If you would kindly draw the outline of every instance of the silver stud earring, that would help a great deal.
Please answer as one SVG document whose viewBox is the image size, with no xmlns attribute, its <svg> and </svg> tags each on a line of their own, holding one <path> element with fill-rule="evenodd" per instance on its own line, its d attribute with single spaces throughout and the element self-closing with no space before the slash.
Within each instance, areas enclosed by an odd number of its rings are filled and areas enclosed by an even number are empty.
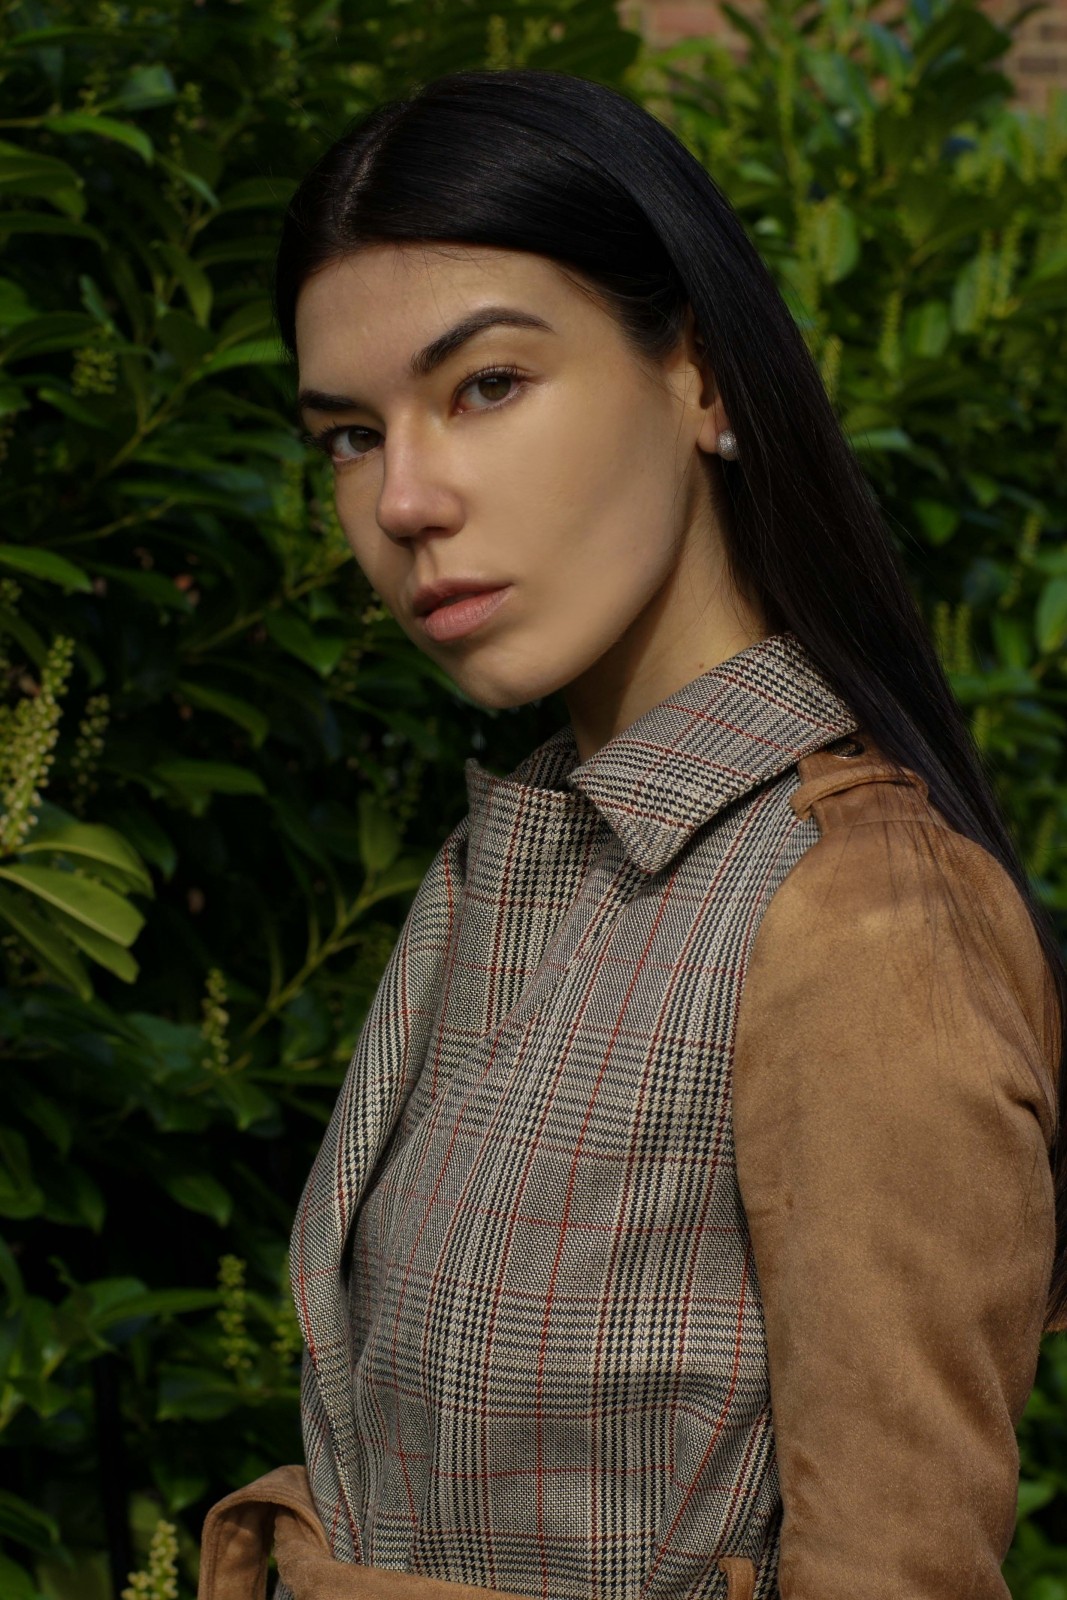
<svg viewBox="0 0 1067 1600">
<path fill-rule="evenodd" d="M 738 448 L 736 436 L 732 430 L 722 430 L 717 437 L 717 446 L 718 452 L 724 459 L 731 460 L 737 459 L 738 453 Z"/>
</svg>

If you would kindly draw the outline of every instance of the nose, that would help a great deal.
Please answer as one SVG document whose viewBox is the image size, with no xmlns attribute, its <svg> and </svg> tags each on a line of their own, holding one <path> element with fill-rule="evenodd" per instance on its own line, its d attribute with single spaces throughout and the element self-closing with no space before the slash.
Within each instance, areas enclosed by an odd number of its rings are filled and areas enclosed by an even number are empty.
<svg viewBox="0 0 1067 1600">
<path fill-rule="evenodd" d="M 427 535 L 449 535 L 457 532 L 463 521 L 462 503 L 456 490 L 448 483 L 442 453 L 434 449 L 432 441 L 416 437 L 412 429 L 405 435 L 396 430 L 382 446 L 382 479 L 377 502 L 377 521 L 384 534 L 396 543 L 403 544 Z"/>
</svg>

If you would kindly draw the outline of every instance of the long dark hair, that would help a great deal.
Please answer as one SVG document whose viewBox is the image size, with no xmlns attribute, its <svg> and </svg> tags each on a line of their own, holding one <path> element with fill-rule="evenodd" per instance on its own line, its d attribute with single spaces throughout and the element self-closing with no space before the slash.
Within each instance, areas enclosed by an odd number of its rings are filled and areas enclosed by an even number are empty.
<svg viewBox="0 0 1067 1600">
<path fill-rule="evenodd" d="M 539 254 L 585 277 L 644 362 L 659 362 L 677 347 L 690 307 L 739 444 L 736 466 L 711 457 L 733 576 L 744 593 L 757 600 L 773 630 L 791 630 L 887 757 L 924 777 L 933 803 L 953 828 L 983 846 L 1007 871 L 1024 899 L 1052 973 L 1061 1019 L 1067 1012 L 1067 973 L 1051 919 L 1036 899 L 962 711 L 954 696 L 873 494 L 835 416 L 820 376 L 778 288 L 720 189 L 668 128 L 628 97 L 597 82 L 551 70 L 453 71 L 377 108 L 347 129 L 306 174 L 288 206 L 275 263 L 274 309 L 283 343 L 295 359 L 295 307 L 302 284 L 320 267 L 369 243 L 459 241 Z M 1044 1326 L 1060 1325 L 1067 1312 L 1067 1055 L 1060 1044 L 1058 1129 L 1052 1152 L 1057 1194 L 1057 1248 Z"/>
</svg>

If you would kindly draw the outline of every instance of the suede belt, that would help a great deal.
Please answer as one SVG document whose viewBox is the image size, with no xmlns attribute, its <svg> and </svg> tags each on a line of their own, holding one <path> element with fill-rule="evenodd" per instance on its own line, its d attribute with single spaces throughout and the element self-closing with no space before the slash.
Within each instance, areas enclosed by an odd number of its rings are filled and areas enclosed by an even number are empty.
<svg viewBox="0 0 1067 1600">
<path fill-rule="evenodd" d="M 268 1562 L 272 1546 L 281 1580 L 297 1600 L 517 1600 L 513 1594 L 392 1569 L 373 1568 L 334 1561 L 311 1495 L 305 1467 L 288 1465 L 276 1469 L 217 1502 L 208 1513 L 202 1533 L 198 1600 L 265 1600 Z M 743 1557 L 722 1557 L 717 1564 L 728 1580 L 726 1600 L 752 1600 L 755 1574 L 754 1563 Z"/>
</svg>

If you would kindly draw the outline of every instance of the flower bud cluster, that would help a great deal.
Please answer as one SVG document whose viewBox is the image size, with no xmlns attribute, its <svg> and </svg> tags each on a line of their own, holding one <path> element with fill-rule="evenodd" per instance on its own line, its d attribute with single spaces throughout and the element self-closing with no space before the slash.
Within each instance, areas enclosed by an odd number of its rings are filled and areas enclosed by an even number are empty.
<svg viewBox="0 0 1067 1600">
<path fill-rule="evenodd" d="M 78 815 L 83 815 L 87 801 L 98 787 L 96 776 L 103 750 L 110 713 L 110 698 L 106 693 L 89 697 L 79 724 L 71 760 L 73 808 Z"/>
<path fill-rule="evenodd" d="M 228 1034 L 230 1014 L 227 1008 L 228 992 L 225 977 L 220 968 L 213 967 L 208 970 L 206 982 L 206 992 L 202 1005 L 201 1033 L 208 1047 L 205 1066 L 208 1070 L 217 1074 L 225 1073 L 229 1065 L 230 1056 Z"/>
<path fill-rule="evenodd" d="M 217 1315 L 222 1331 L 221 1341 L 224 1367 L 236 1373 L 250 1369 L 256 1346 L 248 1334 L 246 1325 L 247 1295 L 245 1284 L 246 1263 L 239 1257 L 228 1253 L 219 1259 L 218 1286 L 221 1304 Z"/>
<path fill-rule="evenodd" d="M 71 669 L 74 643 L 68 636 L 56 636 L 48 653 L 37 692 L 22 699 L 6 718 L 0 742 L 0 852 L 9 853 L 17 849 L 33 828 L 49 771 L 53 763 L 62 709 L 61 698 Z"/>
<path fill-rule="evenodd" d="M 150 1543 L 147 1566 L 143 1571 L 129 1574 L 129 1586 L 121 1591 L 121 1600 L 178 1600 L 178 1552 L 177 1531 L 175 1525 L 161 1519 L 157 1524 Z"/>
</svg>

